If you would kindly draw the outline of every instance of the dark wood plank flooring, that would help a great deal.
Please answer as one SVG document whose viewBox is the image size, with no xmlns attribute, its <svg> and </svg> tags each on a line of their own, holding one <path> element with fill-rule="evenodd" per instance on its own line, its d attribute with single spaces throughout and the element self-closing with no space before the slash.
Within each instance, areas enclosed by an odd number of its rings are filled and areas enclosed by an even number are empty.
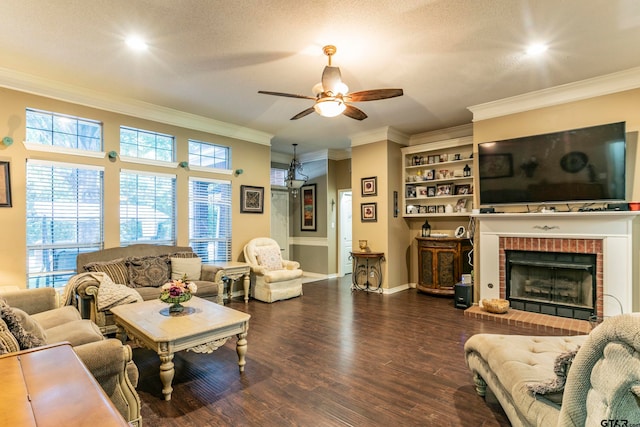
<svg viewBox="0 0 640 427">
<path fill-rule="evenodd" d="M 350 276 L 305 284 L 303 297 L 268 304 L 253 300 L 246 304 L 240 299 L 231 301 L 227 306 L 251 314 L 246 370 L 242 375 L 238 372 L 235 337 L 213 354 L 177 353 L 174 359 L 176 373 L 172 401 L 162 401 L 158 356 L 146 349 L 134 349 L 134 359 L 140 371 L 138 390 L 142 401 L 143 424 L 147 426 L 430 426 L 508 426 L 509 422 L 497 402 L 490 398 L 486 401 L 475 393 L 472 378 L 464 362 L 463 345 L 467 338 L 476 333 L 538 334 L 532 328 L 501 325 L 495 322 L 470 318 L 452 306 L 452 299 L 428 296 L 413 289 L 390 295 L 350 291 Z"/>
</svg>

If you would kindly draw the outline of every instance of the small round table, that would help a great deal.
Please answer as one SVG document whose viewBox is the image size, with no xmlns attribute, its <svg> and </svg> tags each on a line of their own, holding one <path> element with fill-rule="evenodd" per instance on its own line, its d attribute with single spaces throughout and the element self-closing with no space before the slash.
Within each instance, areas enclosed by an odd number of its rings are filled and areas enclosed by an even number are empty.
<svg viewBox="0 0 640 427">
<path fill-rule="evenodd" d="M 382 279 L 381 262 L 385 260 L 383 252 L 350 252 L 350 257 L 352 260 L 352 283 L 351 290 L 377 291 L 382 294 Z"/>
</svg>

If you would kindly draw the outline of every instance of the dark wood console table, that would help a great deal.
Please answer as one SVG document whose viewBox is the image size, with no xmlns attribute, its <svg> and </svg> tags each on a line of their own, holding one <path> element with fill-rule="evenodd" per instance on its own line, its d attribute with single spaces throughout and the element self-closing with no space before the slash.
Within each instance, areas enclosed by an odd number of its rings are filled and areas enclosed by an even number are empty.
<svg viewBox="0 0 640 427">
<path fill-rule="evenodd" d="M 454 296 L 454 285 L 461 280 L 461 275 L 470 273 L 472 269 L 468 257 L 472 247 L 468 239 L 440 237 L 416 237 L 418 244 L 418 282 L 415 287 L 419 290 L 428 294 Z"/>
<path fill-rule="evenodd" d="M 350 252 L 350 257 L 352 260 L 352 284 L 351 289 L 356 290 L 377 291 L 382 293 L 382 279 L 381 262 L 385 260 L 383 252 Z"/>
</svg>

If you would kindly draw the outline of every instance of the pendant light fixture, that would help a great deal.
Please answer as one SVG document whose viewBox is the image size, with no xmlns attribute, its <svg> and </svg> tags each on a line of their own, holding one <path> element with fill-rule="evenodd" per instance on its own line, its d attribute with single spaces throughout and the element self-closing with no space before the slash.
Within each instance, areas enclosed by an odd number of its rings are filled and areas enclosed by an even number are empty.
<svg viewBox="0 0 640 427">
<path fill-rule="evenodd" d="M 297 160 L 296 155 L 296 148 L 298 144 L 292 144 L 294 152 L 292 161 L 289 166 L 286 181 L 286 186 L 290 191 L 293 197 L 297 197 L 298 191 L 307 181 L 309 177 L 302 173 L 302 164 Z M 297 174 L 301 179 L 297 178 Z"/>
</svg>

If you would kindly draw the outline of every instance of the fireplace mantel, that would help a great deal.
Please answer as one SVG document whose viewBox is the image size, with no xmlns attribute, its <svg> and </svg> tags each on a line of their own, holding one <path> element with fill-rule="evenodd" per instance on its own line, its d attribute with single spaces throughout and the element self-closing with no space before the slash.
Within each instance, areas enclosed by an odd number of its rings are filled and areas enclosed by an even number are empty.
<svg viewBox="0 0 640 427">
<path fill-rule="evenodd" d="M 519 238 L 534 239 L 525 243 L 536 246 L 539 238 L 547 244 L 552 238 L 559 245 L 578 240 L 602 241 L 602 265 L 598 267 L 602 274 L 602 293 L 603 313 L 604 317 L 640 310 L 640 211 L 593 211 L 588 212 L 511 213 L 475 214 L 471 217 L 477 222 L 476 243 L 478 248 L 475 258 L 477 267 L 475 273 L 475 282 L 478 287 L 479 299 L 503 298 L 500 292 L 500 263 L 505 261 L 500 257 L 500 238 Z M 571 248 L 562 248 L 567 252 L 582 250 L 571 243 Z"/>
</svg>

